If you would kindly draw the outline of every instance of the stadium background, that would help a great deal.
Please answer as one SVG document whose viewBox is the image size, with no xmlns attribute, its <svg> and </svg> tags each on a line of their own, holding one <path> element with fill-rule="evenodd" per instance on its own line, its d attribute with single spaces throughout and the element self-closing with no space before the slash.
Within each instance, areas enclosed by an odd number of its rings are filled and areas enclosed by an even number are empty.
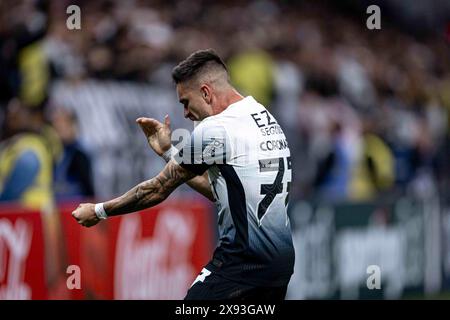
<svg viewBox="0 0 450 320">
<path fill-rule="evenodd" d="M 75 205 L 81 201 L 99 201 L 119 195 L 139 182 L 156 174 L 165 164 L 149 148 L 134 119 L 142 115 L 162 119 L 166 113 L 172 117 L 172 128 L 193 128 L 183 117 L 170 76 L 171 67 L 197 49 L 213 47 L 227 62 L 233 82 L 242 93 L 252 95 L 274 113 L 286 132 L 293 157 L 293 181 L 290 211 L 297 256 L 295 270 L 288 292 L 288 299 L 445 298 L 450 287 L 450 205 L 449 200 L 450 164 L 449 141 L 450 101 L 450 2 L 442 1 L 257 1 L 31 1 L 0 1 L 0 201 L 0 299 L 180 299 L 215 245 L 214 209 L 186 186 L 180 189 L 165 203 L 147 213 L 112 219 L 92 229 L 81 229 L 69 216 Z M 373 3 L 381 7 L 381 30 L 366 29 L 367 7 Z M 66 8 L 73 3 L 81 7 L 81 30 L 68 30 Z M 381 272 L 381 290 L 368 290 L 366 284 L 369 265 L 379 265 Z M 66 285 L 68 265 L 81 267 L 81 289 L 69 290 Z"/>
</svg>

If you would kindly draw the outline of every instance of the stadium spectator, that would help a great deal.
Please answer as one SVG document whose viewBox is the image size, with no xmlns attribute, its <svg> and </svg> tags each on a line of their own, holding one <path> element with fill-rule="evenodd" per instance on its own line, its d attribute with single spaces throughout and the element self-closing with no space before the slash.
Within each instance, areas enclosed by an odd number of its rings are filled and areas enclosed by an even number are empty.
<svg viewBox="0 0 450 320">
<path fill-rule="evenodd" d="M 61 107 L 52 109 L 51 121 L 64 146 L 61 159 L 57 162 L 54 174 L 54 187 L 55 197 L 57 201 L 78 198 L 94 198 L 94 193 L 92 175 L 92 169 L 90 157 L 81 145 L 77 138 L 78 134 L 77 121 L 75 114 L 68 110 Z"/>
<path fill-rule="evenodd" d="M 383 24 L 383 33 L 367 30 L 359 17 L 366 12 L 363 4 L 354 5 L 351 14 L 342 14 L 346 6 L 336 2 L 278 2 L 267 0 L 246 1 L 242 0 L 189 3 L 189 15 L 184 14 L 188 2 L 137 1 L 133 3 L 109 0 L 78 2 L 82 9 L 82 31 L 68 30 L 65 25 L 67 1 L 22 1 L 4 0 L 0 5 L 0 40 L 1 106 L 15 96 L 34 100 L 42 99 L 49 83 L 55 89 L 65 85 L 74 91 L 81 90 L 90 95 L 94 86 L 108 88 L 117 83 L 124 87 L 145 83 L 155 90 L 154 97 L 162 96 L 172 89 L 169 78 L 163 76 L 181 57 L 200 48 L 214 47 L 226 58 L 231 70 L 232 81 L 243 91 L 253 95 L 271 109 L 285 126 L 288 138 L 303 170 L 295 173 L 293 193 L 301 197 L 310 197 L 315 193 L 314 178 L 319 162 L 315 147 L 318 140 L 325 148 L 331 141 L 329 136 L 301 119 L 307 106 L 303 104 L 309 92 L 302 87 L 318 74 L 327 74 L 318 81 L 324 86 L 330 79 L 337 84 L 337 95 L 351 108 L 360 121 L 365 114 L 380 110 L 385 120 L 375 125 L 382 143 L 387 144 L 394 156 L 395 187 L 401 192 L 407 191 L 417 175 L 418 142 L 414 136 L 424 120 L 431 131 L 433 147 L 427 149 L 434 164 L 429 176 L 440 188 L 449 183 L 449 162 L 444 149 L 449 138 L 449 116 L 450 112 L 448 43 L 443 34 L 442 12 L 433 12 L 433 6 L 422 6 L 414 15 L 423 14 L 427 23 L 420 31 L 413 27 L 407 13 L 413 9 L 388 1 L 384 2 L 383 13 L 392 23 Z M 123 110 L 115 112 L 124 116 L 120 128 L 128 136 L 137 134 L 130 129 L 129 119 L 140 111 L 128 111 Z M 94 130 L 80 130 L 80 140 L 93 144 L 86 147 L 98 150 Z M 99 104 L 106 107 L 93 111 L 99 119 L 115 101 L 109 97 L 98 95 Z M 54 89 L 51 95 L 63 95 L 62 104 L 76 104 L 66 92 Z M 147 171 L 141 168 L 132 174 L 123 189 Z M 98 179 L 124 180 L 112 171 L 109 176 L 101 174 Z M 74 107 L 74 111 L 80 119 L 81 107 Z M 425 18 L 430 16 L 441 17 L 433 22 Z M 173 123 L 187 125 L 175 117 Z M 93 173 L 97 178 L 99 170 L 94 165 Z M 120 150 L 120 146 L 114 145 L 109 149 Z M 166 109 L 173 103 L 167 98 Z M 91 123 L 81 123 L 82 127 L 89 127 Z M 159 112 L 156 107 L 151 112 Z"/>
<path fill-rule="evenodd" d="M 363 121 L 363 130 L 361 142 L 361 148 L 352 173 L 352 178 L 350 183 L 349 200 L 354 201 L 369 201 L 374 200 L 377 196 L 385 193 L 390 190 L 394 183 L 394 157 L 389 147 L 374 130 L 375 124 L 374 122 L 376 118 L 365 117 Z"/>
<path fill-rule="evenodd" d="M 53 205 L 52 173 L 53 169 L 53 155 L 44 136 L 40 134 L 42 127 L 42 116 L 40 110 L 33 110 L 29 107 L 24 106 L 22 102 L 17 99 L 12 99 L 8 105 L 5 118 L 4 137 L 0 154 L 0 180 L 2 186 L 0 196 L 0 200 L 5 201 L 19 201 L 25 206 L 39 209 Z"/>
</svg>

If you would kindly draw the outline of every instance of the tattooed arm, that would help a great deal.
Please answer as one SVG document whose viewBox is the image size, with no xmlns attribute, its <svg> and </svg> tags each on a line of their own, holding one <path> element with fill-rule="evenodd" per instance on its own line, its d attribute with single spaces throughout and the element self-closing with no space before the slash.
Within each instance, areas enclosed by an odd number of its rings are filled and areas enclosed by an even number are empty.
<svg viewBox="0 0 450 320">
<path fill-rule="evenodd" d="M 165 167 L 157 176 L 147 181 L 142 182 L 121 196 L 112 200 L 105 202 L 104 207 L 108 216 L 112 216 L 125 214 L 137 211 L 154 206 L 165 200 L 179 185 L 195 177 L 195 174 L 180 166 L 172 160 Z M 72 212 L 72 216 L 83 226 L 90 227 L 96 224 L 100 221 L 95 212 L 95 204 L 80 204 L 78 208 Z"/>
</svg>

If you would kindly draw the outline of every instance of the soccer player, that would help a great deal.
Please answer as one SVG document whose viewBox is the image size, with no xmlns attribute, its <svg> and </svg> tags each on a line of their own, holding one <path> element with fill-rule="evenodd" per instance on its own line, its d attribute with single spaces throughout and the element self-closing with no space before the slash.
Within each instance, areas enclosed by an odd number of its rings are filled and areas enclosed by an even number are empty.
<svg viewBox="0 0 450 320">
<path fill-rule="evenodd" d="M 118 198 L 99 204 L 81 204 L 72 214 L 79 224 L 90 227 L 109 217 L 133 212 L 154 206 L 165 200 L 176 187 L 187 182 L 191 187 L 216 203 L 218 210 L 219 243 L 210 262 L 205 266 L 188 291 L 185 299 L 240 299 L 281 300 L 285 298 L 288 283 L 293 272 L 294 252 L 287 210 L 291 173 L 290 151 L 284 133 L 274 117 L 260 104 L 250 96 L 242 97 L 230 83 L 227 67 L 222 60 L 212 49 L 197 51 L 176 66 L 172 73 L 179 99 L 184 107 L 184 116 L 197 124 L 189 139 L 179 151 L 170 143 L 170 121 L 167 116 L 164 124 L 149 118 L 136 119 L 146 135 L 151 147 L 168 162 L 164 169 L 155 177 L 139 184 Z"/>
</svg>

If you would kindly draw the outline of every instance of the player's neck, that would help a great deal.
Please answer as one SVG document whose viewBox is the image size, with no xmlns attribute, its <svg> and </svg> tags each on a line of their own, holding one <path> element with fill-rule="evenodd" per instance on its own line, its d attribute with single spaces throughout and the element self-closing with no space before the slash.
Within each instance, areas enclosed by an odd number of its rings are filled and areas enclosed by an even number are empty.
<svg viewBox="0 0 450 320">
<path fill-rule="evenodd" d="M 226 109 L 231 105 L 243 99 L 244 97 L 240 94 L 233 88 L 230 88 L 230 89 L 218 96 L 218 100 L 217 103 L 213 109 L 213 115 L 216 115 L 222 112 Z"/>
<path fill-rule="evenodd" d="M 234 89 L 230 89 L 224 97 L 221 107 L 222 111 L 226 109 L 231 105 L 245 98 Z"/>
</svg>

